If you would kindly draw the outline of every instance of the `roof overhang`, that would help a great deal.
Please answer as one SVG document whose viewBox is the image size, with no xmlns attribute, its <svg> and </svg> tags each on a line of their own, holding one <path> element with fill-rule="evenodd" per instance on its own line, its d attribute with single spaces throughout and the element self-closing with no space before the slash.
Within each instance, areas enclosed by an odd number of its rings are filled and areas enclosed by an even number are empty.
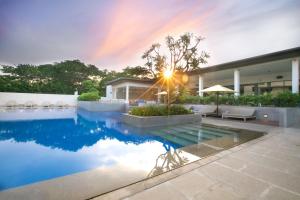
<svg viewBox="0 0 300 200">
<path fill-rule="evenodd" d="M 205 73 L 218 71 L 230 69 L 239 68 L 254 65 L 270 62 L 279 60 L 288 59 L 296 57 L 300 57 L 300 47 L 295 47 L 297 48 L 293 48 L 280 51 L 262 55 L 257 56 L 239 60 L 225 63 L 211 66 L 194 70 L 188 73 L 190 75 L 201 74 Z"/>
<path fill-rule="evenodd" d="M 107 82 L 106 85 L 118 85 L 124 83 L 135 83 L 148 84 L 150 85 L 155 83 L 155 80 L 153 79 L 146 79 L 130 78 L 126 78 L 123 77 Z"/>
</svg>

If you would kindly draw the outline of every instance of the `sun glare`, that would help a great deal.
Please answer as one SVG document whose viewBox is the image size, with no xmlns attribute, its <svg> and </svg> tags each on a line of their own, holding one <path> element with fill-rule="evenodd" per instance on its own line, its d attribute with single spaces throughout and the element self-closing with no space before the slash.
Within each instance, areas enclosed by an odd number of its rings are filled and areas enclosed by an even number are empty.
<svg viewBox="0 0 300 200">
<path fill-rule="evenodd" d="M 169 69 L 166 69 L 163 74 L 164 76 L 164 78 L 168 79 L 172 77 L 173 73 L 173 71 Z"/>
</svg>

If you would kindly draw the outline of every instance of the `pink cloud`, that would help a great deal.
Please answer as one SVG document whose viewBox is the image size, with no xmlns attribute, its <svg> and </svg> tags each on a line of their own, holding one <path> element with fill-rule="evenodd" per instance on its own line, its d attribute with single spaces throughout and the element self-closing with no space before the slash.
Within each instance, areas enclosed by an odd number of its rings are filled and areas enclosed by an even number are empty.
<svg viewBox="0 0 300 200">
<path fill-rule="evenodd" d="M 96 61 L 100 61 L 107 58 L 112 59 L 116 62 L 120 63 L 130 59 L 138 54 L 140 54 L 145 50 L 153 43 L 161 40 L 168 35 L 176 35 L 191 31 L 195 32 L 208 15 L 209 16 L 212 12 L 214 7 L 201 13 L 199 13 L 201 6 L 201 1 L 190 4 L 184 1 L 178 1 L 171 3 L 166 3 L 157 10 L 157 6 L 153 6 L 149 5 L 149 2 L 133 1 L 129 5 L 127 1 L 120 1 L 116 6 L 112 13 L 108 18 L 110 26 L 106 30 L 105 37 L 100 41 L 95 51 L 92 55 L 92 59 Z"/>
</svg>

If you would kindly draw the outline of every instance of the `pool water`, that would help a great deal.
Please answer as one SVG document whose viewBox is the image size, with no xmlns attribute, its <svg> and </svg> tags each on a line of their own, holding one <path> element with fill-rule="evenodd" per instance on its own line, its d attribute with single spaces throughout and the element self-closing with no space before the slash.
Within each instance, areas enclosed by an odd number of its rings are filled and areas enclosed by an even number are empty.
<svg viewBox="0 0 300 200">
<path fill-rule="evenodd" d="M 144 171 L 147 177 L 156 175 L 170 169 L 170 166 L 163 166 L 166 162 L 160 160 L 171 156 L 175 157 L 170 164 L 174 168 L 195 160 L 207 155 L 194 152 L 192 145 L 203 145 L 207 149 L 216 152 L 228 147 L 247 141 L 259 136 L 255 135 L 250 137 L 230 130 L 223 130 L 212 127 L 203 127 L 198 124 L 190 124 L 186 125 L 151 129 L 138 129 L 121 123 L 120 119 L 121 113 L 111 112 L 88 112 L 83 110 L 69 109 L 42 109 L 28 110 L 13 110 L 0 113 L 0 191 L 12 188 L 68 175 L 97 168 L 112 169 L 119 167 L 139 171 Z M 175 150 L 179 148 L 186 150 L 184 162 L 177 162 L 175 156 L 180 156 Z"/>
</svg>

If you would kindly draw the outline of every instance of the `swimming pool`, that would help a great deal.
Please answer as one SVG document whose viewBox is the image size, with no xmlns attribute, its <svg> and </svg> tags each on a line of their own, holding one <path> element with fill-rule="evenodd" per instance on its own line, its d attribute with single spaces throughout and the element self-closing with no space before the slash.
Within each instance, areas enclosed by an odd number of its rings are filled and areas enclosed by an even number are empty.
<svg viewBox="0 0 300 200">
<path fill-rule="evenodd" d="M 106 176 L 117 173 L 121 178 L 125 173 L 137 177 L 129 181 L 135 181 L 156 175 L 194 161 L 200 158 L 255 138 L 261 136 L 257 134 L 243 134 L 239 132 L 194 124 L 148 129 L 139 129 L 123 124 L 120 120 L 121 113 L 111 112 L 89 112 L 84 110 L 68 109 L 27 109 L 23 110 L 11 110 L 0 113 L 0 158 L 1 162 L 0 169 L 0 191 L 65 176 L 95 169 L 101 169 L 100 173 Z M 199 148 L 204 149 L 199 152 Z M 167 163 L 165 159 L 170 159 Z"/>
</svg>

